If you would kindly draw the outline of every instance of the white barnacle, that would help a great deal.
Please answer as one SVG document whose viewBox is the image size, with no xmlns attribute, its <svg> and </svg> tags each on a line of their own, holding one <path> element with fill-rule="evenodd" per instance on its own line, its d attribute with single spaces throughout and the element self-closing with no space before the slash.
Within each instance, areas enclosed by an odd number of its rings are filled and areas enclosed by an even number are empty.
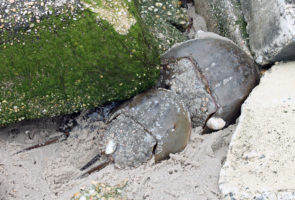
<svg viewBox="0 0 295 200">
<path fill-rule="evenodd" d="M 207 121 L 206 125 L 209 129 L 214 130 L 221 130 L 226 124 L 226 122 L 221 118 L 212 117 Z"/>
<path fill-rule="evenodd" d="M 18 107 L 17 106 L 13 106 L 14 111 L 17 112 L 18 111 Z"/>
<path fill-rule="evenodd" d="M 157 2 L 156 1 L 155 6 L 160 7 L 162 7 L 163 4 L 159 2 Z"/>
<path fill-rule="evenodd" d="M 117 143 L 112 139 L 108 141 L 106 145 L 105 152 L 105 154 L 109 155 L 115 152 L 117 145 Z"/>
</svg>

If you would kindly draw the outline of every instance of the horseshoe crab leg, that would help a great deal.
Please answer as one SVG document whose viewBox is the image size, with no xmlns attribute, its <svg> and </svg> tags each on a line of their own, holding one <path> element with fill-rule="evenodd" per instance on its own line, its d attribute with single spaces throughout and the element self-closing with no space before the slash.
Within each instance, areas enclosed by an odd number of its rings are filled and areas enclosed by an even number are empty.
<svg viewBox="0 0 295 200">
<path fill-rule="evenodd" d="M 48 145 L 53 144 L 59 141 L 63 141 L 67 139 L 69 137 L 69 133 L 67 132 L 63 134 L 64 135 L 54 137 L 54 138 L 45 142 L 34 145 L 26 148 L 15 153 L 16 154 L 22 153 L 27 151 L 41 147 L 47 146 Z"/>
</svg>

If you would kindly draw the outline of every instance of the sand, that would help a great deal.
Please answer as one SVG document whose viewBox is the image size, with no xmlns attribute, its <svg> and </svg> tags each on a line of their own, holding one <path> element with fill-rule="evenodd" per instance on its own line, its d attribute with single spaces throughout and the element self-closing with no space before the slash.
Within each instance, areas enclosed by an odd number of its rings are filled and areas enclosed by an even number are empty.
<svg viewBox="0 0 295 200">
<path fill-rule="evenodd" d="M 200 135 L 201 128 L 197 128 L 193 129 L 191 139 L 185 150 L 177 154 L 173 154 L 170 159 L 154 164 L 153 159 L 139 167 L 135 169 L 126 169 L 124 170 L 116 169 L 112 163 L 100 171 L 92 174 L 85 178 L 77 179 L 82 173 L 79 169 L 99 152 L 101 145 L 100 140 L 107 125 L 101 121 L 96 121 L 81 114 L 77 119 L 78 124 L 70 133 L 68 139 L 51 145 L 18 154 L 14 154 L 18 151 L 33 144 L 45 141 L 62 133 L 56 130 L 59 128 L 55 120 L 36 120 L 22 123 L 0 129 L 0 200 L 62 200 L 69 199 L 82 187 L 89 185 L 94 181 L 115 185 L 127 181 L 127 185 L 123 191 L 123 195 L 128 199 L 147 199 L 154 200 L 167 199 L 171 200 L 175 199 L 180 200 L 215 200 L 220 198 L 220 192 L 218 188 L 218 179 L 220 170 L 225 159 L 231 136 L 237 126 L 233 125 L 224 130 L 207 135 Z"/>
</svg>

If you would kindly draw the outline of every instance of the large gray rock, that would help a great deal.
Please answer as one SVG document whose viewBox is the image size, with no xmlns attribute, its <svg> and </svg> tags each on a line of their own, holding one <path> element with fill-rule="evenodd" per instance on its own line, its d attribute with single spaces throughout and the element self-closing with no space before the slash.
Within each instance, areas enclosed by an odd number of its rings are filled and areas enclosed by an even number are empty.
<svg viewBox="0 0 295 200">
<path fill-rule="evenodd" d="M 196 33 L 199 31 L 207 31 L 207 27 L 205 19 L 200 15 L 199 15 L 196 13 L 194 5 L 190 4 L 188 4 L 188 10 L 187 12 L 189 17 L 189 21 L 190 25 L 188 27 L 185 33 L 185 35 L 187 35 L 189 39 L 195 39 L 196 37 Z"/>
<path fill-rule="evenodd" d="M 163 89 L 156 90 L 151 90 L 145 93 L 138 95 L 128 102 L 123 105 L 118 111 L 114 113 L 111 124 L 105 134 L 104 140 L 107 142 L 113 140 L 118 145 L 112 156 L 114 159 L 115 163 L 119 168 L 132 167 L 136 167 L 150 159 L 153 153 L 155 154 L 155 161 L 159 161 L 168 158 L 170 153 L 175 153 L 183 150 L 189 141 L 191 130 L 190 116 L 186 108 L 182 102 L 174 92 Z"/>
<path fill-rule="evenodd" d="M 295 60 L 295 2 L 291 0 L 287 0 L 283 1 L 279 0 L 241 0 L 242 7 L 246 20 L 248 24 L 247 27 L 249 35 L 249 42 L 251 49 L 255 56 L 256 62 L 262 65 L 270 64 L 276 61 L 289 60 Z"/>
<path fill-rule="evenodd" d="M 249 55 L 251 55 L 248 46 L 248 35 L 246 29 L 246 24 L 241 10 L 241 6 L 238 0 L 195 0 L 195 4 L 196 12 L 205 18 L 207 25 L 208 31 L 213 32 L 228 38 L 232 40 Z"/>
<path fill-rule="evenodd" d="M 231 142 L 226 161 L 221 171 L 220 175 L 219 186 L 224 199 L 233 200 L 233 199 L 242 200 L 256 199 L 283 200 L 295 200 L 295 175 L 294 171 L 295 161 L 295 130 L 295 92 L 294 88 L 295 82 L 295 62 L 276 65 L 263 76 L 260 83 L 253 91 L 242 107 L 242 112 L 237 129 L 235 131 Z"/>
<path fill-rule="evenodd" d="M 230 40 L 212 33 L 208 35 L 202 35 L 202 39 L 190 40 L 174 47 L 162 55 L 162 62 L 167 65 L 162 73 L 161 86 L 171 89 L 180 95 L 188 108 L 192 118 L 193 126 L 203 126 L 209 117 L 222 118 L 228 125 L 233 122 L 239 114 L 241 105 L 252 89 L 259 82 L 259 74 L 256 66 L 253 60 Z"/>
</svg>

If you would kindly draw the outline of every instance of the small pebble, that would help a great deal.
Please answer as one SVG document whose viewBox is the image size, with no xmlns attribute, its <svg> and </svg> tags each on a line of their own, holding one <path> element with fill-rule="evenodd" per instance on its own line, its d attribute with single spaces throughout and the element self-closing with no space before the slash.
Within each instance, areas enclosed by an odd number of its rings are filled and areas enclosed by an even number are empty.
<svg viewBox="0 0 295 200">
<path fill-rule="evenodd" d="M 207 122 L 206 125 L 209 129 L 214 130 L 220 130 L 225 127 L 226 123 L 222 118 L 211 117 Z"/>
</svg>

